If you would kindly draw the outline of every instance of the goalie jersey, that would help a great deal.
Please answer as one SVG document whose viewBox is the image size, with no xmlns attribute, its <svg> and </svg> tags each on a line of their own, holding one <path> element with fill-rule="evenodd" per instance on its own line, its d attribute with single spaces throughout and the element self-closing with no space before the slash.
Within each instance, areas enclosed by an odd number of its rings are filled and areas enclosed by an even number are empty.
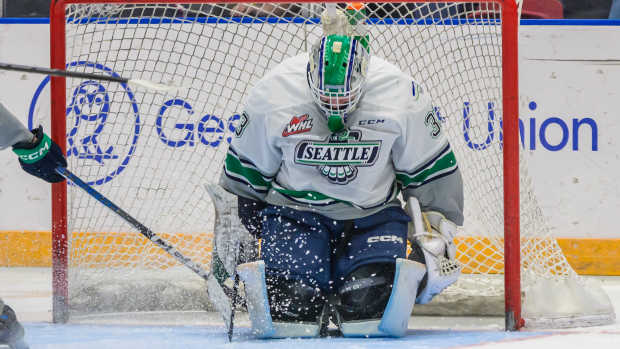
<svg viewBox="0 0 620 349">
<path fill-rule="evenodd" d="M 377 57 L 371 57 L 365 91 L 356 109 L 348 115 L 346 130 L 335 134 L 329 131 L 326 118 L 313 99 L 306 79 L 307 53 L 286 60 L 264 76 L 249 93 L 242 116 L 228 150 L 220 183 L 227 190 L 237 195 L 299 210 L 313 211 L 336 220 L 361 218 L 378 212 L 387 207 L 401 205 L 397 195 L 402 191 L 405 200 L 411 195 L 417 197 L 424 211 L 432 210 L 440 212 L 457 224 L 462 225 L 463 194 L 462 181 L 455 157 L 442 131 L 442 125 L 435 114 L 429 97 L 422 92 L 419 86 L 396 67 Z"/>
</svg>

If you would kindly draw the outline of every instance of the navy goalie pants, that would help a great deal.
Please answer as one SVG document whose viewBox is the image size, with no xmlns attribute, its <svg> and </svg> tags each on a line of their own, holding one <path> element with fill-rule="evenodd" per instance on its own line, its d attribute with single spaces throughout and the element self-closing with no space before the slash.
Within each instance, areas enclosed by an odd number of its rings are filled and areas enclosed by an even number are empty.
<svg viewBox="0 0 620 349">
<path fill-rule="evenodd" d="M 267 276 L 277 274 L 287 278 L 307 281 L 325 291 L 338 290 L 347 275 L 361 266 L 372 263 L 395 262 L 395 258 L 406 258 L 406 248 L 407 226 L 410 218 L 401 207 L 390 207 L 368 217 L 350 220 L 334 220 L 319 214 L 285 207 L 268 205 L 263 211 L 264 215 L 261 248 L 261 258 L 265 263 Z"/>
</svg>

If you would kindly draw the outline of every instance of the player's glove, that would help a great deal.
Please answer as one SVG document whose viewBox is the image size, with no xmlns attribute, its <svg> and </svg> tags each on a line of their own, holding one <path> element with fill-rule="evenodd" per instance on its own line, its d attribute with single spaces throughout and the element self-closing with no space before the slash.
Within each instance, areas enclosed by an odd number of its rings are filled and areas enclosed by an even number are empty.
<svg viewBox="0 0 620 349">
<path fill-rule="evenodd" d="M 13 151 L 18 155 L 20 164 L 23 170 L 30 174 L 40 178 L 51 183 L 60 182 L 65 179 L 54 170 L 59 166 L 66 167 L 67 163 L 65 158 L 59 146 L 48 137 L 43 131 L 42 125 L 39 127 L 31 131 L 35 137 L 30 141 L 19 142 L 13 145 Z"/>
<path fill-rule="evenodd" d="M 5 305 L 0 300 L 0 348 L 7 344 L 10 349 L 28 349 L 28 347 L 24 341 L 24 330 L 22 326 L 18 321 L 14 312 L 9 306 Z"/>
</svg>

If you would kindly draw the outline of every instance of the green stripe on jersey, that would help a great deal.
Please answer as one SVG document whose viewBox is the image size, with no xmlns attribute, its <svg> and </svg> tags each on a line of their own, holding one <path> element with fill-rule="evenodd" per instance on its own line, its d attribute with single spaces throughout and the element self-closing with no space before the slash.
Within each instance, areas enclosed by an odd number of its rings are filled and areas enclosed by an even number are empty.
<svg viewBox="0 0 620 349">
<path fill-rule="evenodd" d="M 349 201 L 342 200 L 334 198 L 319 192 L 313 191 L 298 191 L 287 189 L 275 183 L 273 185 L 273 189 L 280 193 L 292 197 L 296 201 L 303 202 L 309 204 L 328 204 L 337 202 L 353 206 L 363 210 L 366 208 L 356 205 Z M 389 194 L 389 199 L 385 202 L 386 204 L 395 199 L 400 191 L 397 185 L 393 183 Z"/>
<path fill-rule="evenodd" d="M 447 153 L 438 159 L 430 165 L 410 175 L 402 172 L 396 174 L 397 181 L 404 187 L 411 185 L 420 185 L 442 174 L 450 171 L 456 168 L 457 165 L 456 158 L 452 150 Z"/>
<path fill-rule="evenodd" d="M 239 159 L 230 153 L 228 153 L 225 160 L 225 169 L 229 174 L 233 174 L 243 178 L 255 188 L 262 188 L 267 189 L 271 186 L 271 182 L 264 177 L 259 171 L 249 167 L 244 166 Z"/>
<path fill-rule="evenodd" d="M 341 200 L 333 198 L 319 192 L 313 191 L 298 191 L 287 189 L 276 184 L 274 184 L 273 189 L 280 193 L 291 197 L 299 201 L 310 204 L 324 204 L 338 202 L 344 203 L 350 205 L 354 205 L 350 202 Z"/>
</svg>

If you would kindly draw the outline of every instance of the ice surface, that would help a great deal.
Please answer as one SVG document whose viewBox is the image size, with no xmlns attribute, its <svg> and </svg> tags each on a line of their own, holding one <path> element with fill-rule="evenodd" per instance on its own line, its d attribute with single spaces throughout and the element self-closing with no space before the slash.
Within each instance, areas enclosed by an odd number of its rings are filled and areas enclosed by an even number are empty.
<svg viewBox="0 0 620 349">
<path fill-rule="evenodd" d="M 217 313 L 187 312 L 179 313 L 161 312 L 128 316 L 124 314 L 111 314 L 105 317 L 84 317 L 74 324 L 51 324 L 51 273 L 49 268 L 0 268 L 0 296 L 15 309 L 26 330 L 26 338 L 32 349 L 88 348 L 97 349 L 149 349 L 190 348 L 213 349 L 221 348 L 278 349 L 290 348 L 299 349 L 366 349 L 430 348 L 434 349 L 463 347 L 511 349 L 550 349 L 559 348 L 564 349 L 581 348 L 603 349 L 620 348 L 620 324 L 596 327 L 556 331 L 533 331 L 503 332 L 503 319 L 487 317 L 438 317 L 418 316 L 410 318 L 408 336 L 398 339 L 357 339 L 335 338 L 270 340 L 256 340 L 251 337 L 247 314 L 239 314 L 233 343 L 228 343 L 225 327 Z M 620 308 L 620 278 L 599 278 L 612 301 L 617 312 Z"/>
<path fill-rule="evenodd" d="M 130 326 L 108 325 L 58 325 L 33 323 L 27 325 L 27 340 L 32 349 L 45 348 L 65 348 L 69 349 L 78 348 L 105 349 L 130 348 L 134 349 L 207 348 L 211 349 L 224 348 L 241 348 L 264 349 L 285 348 L 306 349 L 353 348 L 357 349 L 370 348 L 376 349 L 413 348 L 444 348 L 454 346 L 464 346 L 508 340 L 515 340 L 538 336 L 543 334 L 528 332 L 477 331 L 415 330 L 410 330 L 407 337 L 395 339 L 386 338 L 380 339 L 356 339 L 334 338 L 268 340 L 257 340 L 252 338 L 248 327 L 239 328 L 233 342 L 229 344 L 224 326 Z"/>
</svg>

